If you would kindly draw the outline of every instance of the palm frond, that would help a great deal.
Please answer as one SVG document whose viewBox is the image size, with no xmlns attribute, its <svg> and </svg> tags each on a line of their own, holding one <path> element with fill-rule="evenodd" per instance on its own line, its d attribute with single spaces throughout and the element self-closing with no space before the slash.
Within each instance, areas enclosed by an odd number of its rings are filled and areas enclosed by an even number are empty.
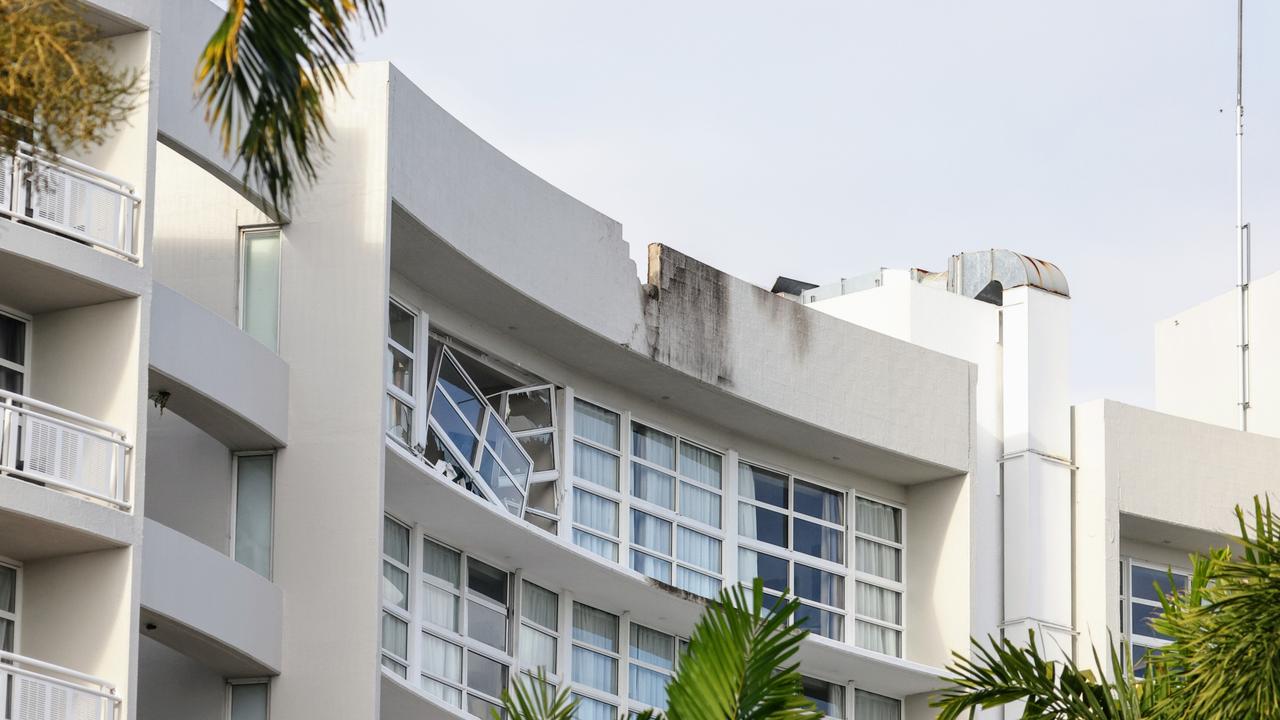
<svg viewBox="0 0 1280 720">
<path fill-rule="evenodd" d="M 508 720 L 572 720 L 578 704 L 566 688 L 556 692 L 553 686 L 546 679 L 545 671 L 540 668 L 536 677 L 522 676 L 513 682 L 509 690 L 504 690 L 501 698 Z M 503 720 L 497 710 L 492 710 L 492 720 Z"/>
<path fill-rule="evenodd" d="M 340 66 L 354 60 L 353 27 L 365 21 L 377 33 L 386 19 L 382 0 L 230 0 L 227 13 L 202 52 L 196 68 L 196 81 L 208 124 L 217 132 L 225 152 L 234 152 L 245 183 L 262 187 L 273 206 L 287 209 L 300 182 L 312 182 L 316 176 L 316 154 L 323 154 L 329 133 L 324 110 L 325 97 L 346 86 Z"/>
<path fill-rule="evenodd" d="M 795 657 L 807 632 L 791 624 L 800 602 L 788 597 L 767 604 L 761 581 L 756 578 L 749 598 L 743 588 L 736 586 L 723 591 L 716 602 L 708 607 L 692 633 L 687 651 L 668 687 L 668 720 L 816 720 L 822 716 L 813 703 L 805 697 Z"/>
</svg>

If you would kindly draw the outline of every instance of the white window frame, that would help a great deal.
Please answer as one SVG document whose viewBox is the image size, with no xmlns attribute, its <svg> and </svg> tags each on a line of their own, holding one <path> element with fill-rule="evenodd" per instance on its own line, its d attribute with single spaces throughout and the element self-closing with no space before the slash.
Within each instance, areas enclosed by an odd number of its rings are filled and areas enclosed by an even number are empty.
<svg viewBox="0 0 1280 720">
<path fill-rule="evenodd" d="M 564 597 L 562 593 L 551 589 L 544 584 L 523 576 L 523 573 L 515 573 L 520 576 L 516 580 L 519 596 L 513 604 L 520 623 L 513 637 L 513 654 L 519 662 L 521 648 L 519 627 L 527 627 L 534 631 L 554 638 L 556 667 L 553 671 L 546 669 L 546 682 L 553 687 L 559 687 L 564 676 L 564 669 L 560 655 L 560 650 L 564 631 L 549 628 L 524 615 L 523 590 L 526 583 L 551 593 L 557 597 L 557 624 L 562 625 Z M 536 673 L 541 666 L 527 666 L 520 661 L 520 672 L 532 680 L 536 680 Z"/>
<path fill-rule="evenodd" d="M 803 604 L 837 615 L 841 620 L 841 637 L 831 639 L 843 642 L 849 635 L 851 624 L 848 608 L 851 604 L 851 593 L 857 586 L 851 587 L 849 565 L 849 521 L 853 492 L 786 471 L 778 467 L 740 457 L 735 468 L 734 481 L 738 482 L 739 465 L 753 466 L 786 477 L 788 507 L 784 508 L 746 497 L 738 490 L 736 502 L 787 516 L 788 547 L 784 547 L 746 536 L 739 531 L 732 561 L 737 565 L 740 548 L 780 558 L 788 562 L 788 587 L 792 589 L 792 595 Z M 845 563 L 838 563 L 794 550 L 795 522 L 797 518 L 822 527 L 839 530 L 842 534 L 842 554 Z M 832 605 L 794 595 L 796 562 L 838 576 L 843 586 L 842 594 L 844 601 L 842 606 Z M 840 495 L 842 500 L 843 525 L 795 511 L 795 486 L 797 480 Z M 745 586 L 749 587 L 752 579 L 743 577 L 738 580 Z M 772 590 L 766 590 L 767 594 L 777 594 Z M 739 512 L 736 504 L 732 512 Z"/>
<path fill-rule="evenodd" d="M 627 656 L 622 653 L 629 653 L 629 622 L 623 614 L 607 611 L 576 600 L 570 600 L 574 604 L 578 604 L 596 611 L 606 613 L 615 617 L 618 631 L 617 653 L 575 639 L 572 622 L 572 603 L 570 606 L 570 625 L 568 629 L 570 665 L 568 671 L 564 673 L 567 688 L 572 693 L 614 706 L 615 711 L 614 720 L 627 720 L 621 716 L 628 708 L 628 700 L 624 695 L 627 683 L 623 675 L 627 668 Z M 573 648 L 578 648 L 605 656 L 612 657 L 615 661 L 615 694 L 573 680 Z"/>
<path fill-rule="evenodd" d="M 620 563 L 639 572 L 631 563 L 631 551 L 647 555 L 666 563 L 671 571 L 668 584 L 679 587 L 678 574 L 681 568 L 717 581 L 717 592 L 724 587 L 727 537 L 725 530 L 725 468 L 727 453 L 669 430 L 658 424 L 632 417 L 625 431 L 634 434 L 637 425 L 670 437 L 673 441 L 674 468 L 668 469 L 635 454 L 634 442 L 630 443 L 626 466 L 622 469 L 626 490 L 623 494 L 627 508 L 623 522 L 632 523 L 632 512 L 638 511 L 670 523 L 669 555 L 636 543 L 633 534 L 629 534 L 626 557 L 618 559 Z M 679 530 L 682 526 L 689 530 L 715 539 L 720 545 L 720 571 L 716 572 L 679 559 Z M 721 458 L 721 483 L 719 488 L 709 486 L 680 472 L 681 445 L 689 445 L 715 454 Z M 715 494 L 720 500 L 720 528 L 715 527 L 680 513 L 681 483 Z M 633 464 L 647 468 L 672 478 L 673 508 L 667 508 L 643 499 L 635 494 Z"/>
<path fill-rule="evenodd" d="M 238 227 L 236 303 L 237 327 L 245 331 L 245 295 L 246 289 L 245 280 L 248 258 L 246 250 L 247 235 L 275 230 L 278 234 L 279 255 L 277 265 L 276 290 L 276 341 L 274 346 L 266 346 L 278 354 L 281 328 L 283 288 L 282 282 L 285 236 L 282 224 L 269 224 L 245 225 Z"/>
<path fill-rule="evenodd" d="M 31 384 L 31 368 L 33 329 L 33 317 L 4 306 L 0 306 L 0 313 L 24 324 L 23 353 L 22 363 L 19 364 L 0 358 L 0 368 L 10 369 L 20 373 L 22 378 L 22 386 L 18 390 L 18 394 L 24 395 Z"/>
<path fill-rule="evenodd" d="M 623 475 L 629 468 L 626 461 L 629 426 L 627 414 L 609 406 L 579 397 L 573 397 L 569 412 L 576 412 L 576 404 L 580 402 L 600 408 L 616 415 L 618 419 L 618 449 L 613 449 L 582 436 L 578 432 L 575 421 L 573 434 L 565 454 L 574 453 L 573 446 L 578 443 L 609 454 L 618 459 L 618 489 L 614 490 L 576 476 L 576 466 L 570 476 L 570 493 L 579 490 L 612 501 L 617 509 L 617 536 L 610 536 L 599 530 L 580 524 L 572 514 L 567 519 L 572 529 L 612 543 L 615 550 L 615 557 L 607 559 L 629 568 L 629 556 L 624 563 L 624 549 L 628 545 L 623 542 L 624 524 L 630 522 L 630 516 L 626 509 L 626 498 L 623 492 Z M 570 541 L 577 545 L 570 532 Z M 594 552 L 582 546 L 578 545 L 589 552 Z"/>
<path fill-rule="evenodd" d="M 528 520 L 531 515 L 551 523 L 557 528 L 562 519 L 557 506 L 557 512 L 553 513 L 532 506 L 529 500 L 534 485 L 542 483 L 558 483 L 562 477 L 564 463 L 561 451 L 562 424 L 559 416 L 560 412 L 559 391 L 554 383 L 540 383 L 509 389 L 489 396 L 490 400 L 497 399 L 496 412 L 504 424 L 508 422 L 509 408 L 509 399 L 512 394 L 542 391 L 548 392 L 550 397 L 551 425 L 547 427 L 536 428 L 510 433 L 518 442 L 527 437 L 546 435 L 551 437 L 554 468 L 540 471 L 534 469 L 529 480 L 529 489 L 526 494 L 525 519 Z"/>
<path fill-rule="evenodd" d="M 1142 646 L 1148 654 L 1153 650 L 1158 650 L 1170 644 L 1169 640 L 1139 633 L 1133 622 L 1133 605 L 1163 609 L 1159 602 L 1135 597 L 1133 591 L 1133 568 L 1136 567 L 1160 573 L 1172 573 L 1175 578 L 1184 578 L 1186 585 L 1179 589 L 1184 591 L 1189 584 L 1192 572 L 1189 568 L 1169 564 L 1164 565 L 1126 556 L 1121 558 L 1122 570 L 1122 582 L 1120 590 L 1122 639 L 1129 645 L 1125 659 L 1131 669 L 1135 667 L 1133 648 Z"/>
<path fill-rule="evenodd" d="M 620 671 L 627 675 L 627 694 L 624 711 L 629 714 L 633 712 L 640 713 L 652 707 L 631 697 L 630 669 L 632 665 L 667 676 L 667 686 L 679 669 L 682 655 L 682 649 L 687 643 L 687 639 L 682 637 L 659 629 L 647 624 L 628 621 L 626 625 L 626 637 L 622 644 L 626 652 L 625 665 Z M 634 658 L 631 654 L 633 645 L 631 641 L 631 628 L 637 626 L 666 635 L 672 639 L 674 656 L 672 669 L 668 670 Z M 659 708 L 652 708 L 664 713 L 665 709 Z"/>
<path fill-rule="evenodd" d="M 393 295 L 388 295 L 385 333 L 386 351 L 384 358 L 384 369 L 387 404 L 384 421 L 388 422 L 385 432 L 386 436 L 398 443 L 409 448 L 421 442 L 418 398 L 421 397 L 424 371 L 423 363 L 419 362 L 420 354 L 418 349 L 422 346 L 423 324 L 425 315 L 410 304 Z M 406 348 L 391 338 L 390 327 L 390 307 L 393 303 L 413 318 L 414 348 Z M 393 434 L 389 422 L 392 401 L 398 401 L 408 407 L 410 420 L 409 443 L 405 444 L 403 440 Z M 411 390 L 407 392 L 394 383 L 392 374 L 393 362 L 392 349 L 408 356 L 412 364 Z"/>
<path fill-rule="evenodd" d="M 271 704 L 271 683 L 269 677 L 258 677 L 256 678 L 245 678 L 229 679 L 226 681 L 225 700 L 225 708 L 224 717 L 228 720 L 232 720 L 232 710 L 233 686 L 252 685 L 265 685 L 267 702 L 267 717 L 269 718 L 271 714 L 270 710 Z"/>
<path fill-rule="evenodd" d="M 907 599 L 906 592 L 907 561 L 906 539 L 908 535 L 906 507 L 902 504 L 863 493 L 850 493 L 854 505 L 846 510 L 852 519 L 853 541 L 850 551 L 854 579 L 855 583 L 849 596 L 854 622 L 851 644 L 856 645 L 856 622 L 863 622 L 897 631 L 899 640 L 897 657 L 904 657 L 906 642 Z M 897 509 L 899 514 L 901 541 L 896 543 L 870 534 L 858 531 L 856 525 L 856 503 L 859 498 Z M 901 580 L 896 582 L 890 579 L 856 570 L 856 541 L 860 538 L 882 546 L 897 548 L 899 552 L 899 567 Z M 857 608 L 856 582 L 862 582 L 897 593 L 899 597 L 899 611 L 903 622 L 895 624 L 861 614 Z"/>
<path fill-rule="evenodd" d="M 411 659 L 414 655 L 414 642 L 417 638 L 414 633 L 415 621 L 415 602 L 419 598 L 414 586 L 415 578 L 414 567 L 414 542 L 415 538 L 414 527 L 389 513 L 384 513 L 384 521 L 389 520 L 405 529 L 408 535 L 408 566 L 393 558 L 386 552 L 386 548 L 382 547 L 381 560 L 407 573 L 408 579 L 405 602 L 407 608 L 402 608 L 388 600 L 382 593 L 381 584 L 384 580 L 380 564 L 380 585 L 379 592 L 381 612 L 379 616 L 379 648 L 381 657 L 405 668 L 407 677 L 400 680 L 412 678 Z M 385 648 L 381 634 L 381 619 L 383 614 L 387 614 L 407 624 L 406 657 L 402 658 L 396 656 Z M 380 529 L 380 535 L 385 532 Z M 398 674 L 392 674 L 399 678 Z"/>
<path fill-rule="evenodd" d="M 274 570 L 275 532 L 276 528 L 275 515 L 277 485 L 276 480 L 276 471 L 277 467 L 276 450 L 263 450 L 261 451 L 240 451 L 232 453 L 232 485 L 230 521 L 230 549 L 229 556 L 238 562 L 236 555 L 236 529 L 238 518 L 239 472 L 239 461 L 242 457 L 265 456 L 271 456 L 271 522 L 269 542 L 270 549 L 268 563 L 268 573 L 265 577 L 269 580 L 273 580 Z"/>
<path fill-rule="evenodd" d="M 853 717 L 851 700 L 854 694 L 854 690 L 847 683 L 829 680 L 821 676 L 802 673 L 802 678 L 808 680 L 821 682 L 842 688 L 842 695 L 840 708 L 841 716 L 827 715 L 823 717 L 833 720 L 849 720 Z"/>
<path fill-rule="evenodd" d="M 899 711 L 898 716 L 900 720 L 905 717 L 905 698 L 876 691 L 862 688 L 857 686 L 851 686 L 846 692 L 847 717 L 851 720 L 856 720 L 856 709 L 857 695 L 861 693 L 872 695 L 897 702 Z"/>
<path fill-rule="evenodd" d="M 11 651 L 20 655 L 22 624 L 20 620 L 22 613 L 23 587 L 23 564 L 0 555 L 0 565 L 16 571 L 14 611 L 11 613 L 0 608 L 0 619 L 10 620 L 13 624 L 13 647 Z"/>
</svg>

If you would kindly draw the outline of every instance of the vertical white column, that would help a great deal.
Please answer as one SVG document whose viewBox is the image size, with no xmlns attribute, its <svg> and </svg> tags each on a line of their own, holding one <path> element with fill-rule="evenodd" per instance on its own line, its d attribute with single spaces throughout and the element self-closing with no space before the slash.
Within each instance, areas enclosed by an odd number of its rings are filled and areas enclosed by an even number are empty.
<svg viewBox="0 0 1280 720">
<path fill-rule="evenodd" d="M 725 587 L 731 587 L 739 583 L 737 542 L 738 532 L 738 470 L 739 456 L 737 450 L 729 449 L 725 455 L 725 466 L 722 473 L 722 514 L 725 536 L 723 551 L 724 562 L 722 566 L 725 580 Z"/>
<path fill-rule="evenodd" d="M 561 434 L 561 456 L 559 484 L 559 501 L 557 505 L 559 515 L 558 534 L 564 542 L 572 543 L 572 480 L 574 469 L 574 455 L 573 446 L 575 415 L 574 411 L 575 399 L 574 389 L 566 386 L 562 391 L 563 401 L 562 421 L 559 430 Z"/>
</svg>

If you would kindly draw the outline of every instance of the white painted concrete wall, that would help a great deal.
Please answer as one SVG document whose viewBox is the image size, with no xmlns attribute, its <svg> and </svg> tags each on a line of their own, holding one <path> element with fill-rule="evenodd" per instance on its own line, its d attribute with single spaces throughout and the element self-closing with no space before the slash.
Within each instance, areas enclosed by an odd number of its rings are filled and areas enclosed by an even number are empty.
<svg viewBox="0 0 1280 720">
<path fill-rule="evenodd" d="M 139 642 L 139 677 L 138 720 L 226 720 L 226 684 L 224 678 L 184 655 L 144 636 Z"/>
<path fill-rule="evenodd" d="M 171 411 L 162 413 L 152 406 L 148 414 L 148 438 L 150 451 L 146 459 L 150 482 L 147 495 L 146 517 L 180 532 L 225 555 L 230 553 L 231 504 L 232 492 L 232 455 L 229 449 Z"/>
</svg>

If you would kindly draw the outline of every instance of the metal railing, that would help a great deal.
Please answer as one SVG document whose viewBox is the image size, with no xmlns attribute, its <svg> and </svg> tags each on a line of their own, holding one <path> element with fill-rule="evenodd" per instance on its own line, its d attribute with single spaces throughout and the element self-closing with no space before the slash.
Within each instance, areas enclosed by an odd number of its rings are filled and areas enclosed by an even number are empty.
<svg viewBox="0 0 1280 720">
<path fill-rule="evenodd" d="M 127 511 L 133 507 L 128 492 L 128 459 L 133 447 L 124 431 L 99 421 L 26 396 L 0 390 L 0 475 L 6 474 L 96 499 Z"/>
<path fill-rule="evenodd" d="M 0 711 L 2 720 L 116 720 L 123 717 L 121 703 L 114 686 L 105 680 L 56 665 L 0 650 Z"/>
<path fill-rule="evenodd" d="M 16 221 L 42 228 L 111 253 L 135 263 L 141 262 L 136 239 L 137 211 L 141 200 L 128 183 L 70 158 L 36 151 L 29 145 L 19 144 L 16 156 L 0 155 L 0 213 Z"/>
</svg>

